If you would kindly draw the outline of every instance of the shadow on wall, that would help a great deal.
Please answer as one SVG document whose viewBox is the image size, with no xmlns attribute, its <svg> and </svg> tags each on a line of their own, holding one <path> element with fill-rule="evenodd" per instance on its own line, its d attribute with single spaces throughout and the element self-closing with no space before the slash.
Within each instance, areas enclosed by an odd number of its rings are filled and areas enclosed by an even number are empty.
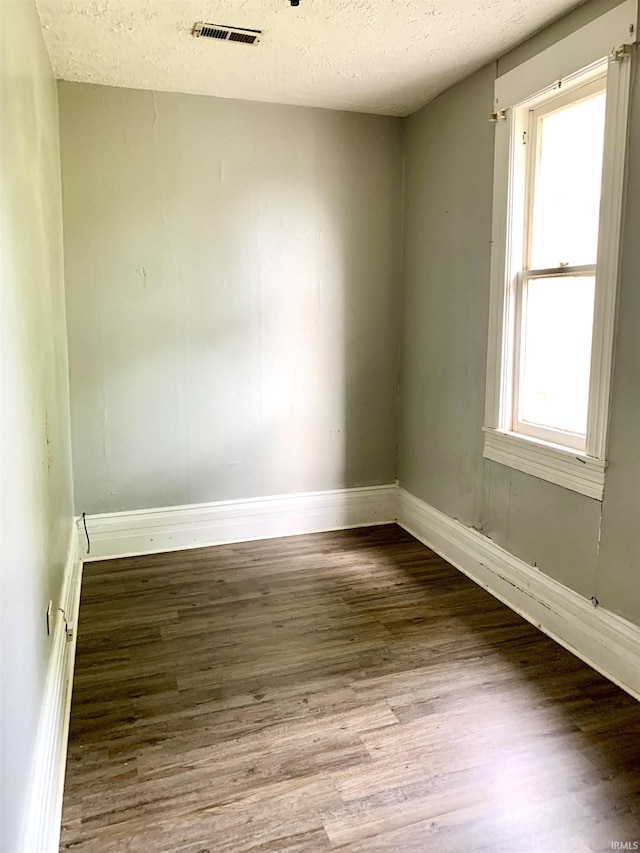
<svg viewBox="0 0 640 853">
<path fill-rule="evenodd" d="M 394 119 L 62 83 L 61 98 L 68 302 L 77 511 L 104 512 L 387 483 L 394 480 L 401 171 L 400 124 Z"/>
</svg>

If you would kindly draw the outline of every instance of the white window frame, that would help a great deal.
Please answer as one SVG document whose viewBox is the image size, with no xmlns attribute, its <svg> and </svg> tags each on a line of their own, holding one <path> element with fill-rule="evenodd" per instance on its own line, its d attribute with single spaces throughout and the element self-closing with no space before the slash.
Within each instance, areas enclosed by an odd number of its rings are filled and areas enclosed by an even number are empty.
<svg viewBox="0 0 640 853">
<path fill-rule="evenodd" d="M 600 500 L 604 486 L 619 255 L 623 205 L 631 65 L 629 45 L 636 42 L 638 0 L 628 0 L 496 80 L 494 110 L 496 136 L 495 141 L 491 281 L 484 448 L 484 457 Z M 558 435 L 558 444 L 546 437 L 527 435 L 513 430 L 513 395 L 516 372 L 515 336 L 518 286 L 517 279 L 522 267 L 524 230 L 523 223 L 524 202 L 522 182 L 515 180 L 516 171 L 522 168 L 522 146 L 515 145 L 523 132 L 521 105 L 533 106 L 559 89 L 569 90 L 601 75 L 607 73 L 603 170 L 596 275 L 594 319 L 586 444 L 583 448 L 571 445 L 566 435 Z"/>
<path fill-rule="evenodd" d="M 518 144 L 521 156 L 514 156 L 512 179 L 522 192 L 522 197 L 513 205 L 519 215 L 512 220 L 512 228 L 518 244 L 512 241 L 514 267 L 516 259 L 515 252 L 519 254 L 522 267 L 513 278 L 513 321 L 514 325 L 513 354 L 513 387 L 511 421 L 513 431 L 519 435 L 566 447 L 581 452 L 586 452 L 585 436 L 528 422 L 521 417 L 521 401 L 519 392 L 522 379 L 522 358 L 525 291 L 529 281 L 539 278 L 596 276 L 596 263 L 597 247 L 594 247 L 594 263 L 577 266 L 560 266 L 544 269 L 531 267 L 534 196 L 534 186 L 539 150 L 539 119 L 585 98 L 606 90 L 608 60 L 592 65 L 586 72 L 576 75 L 569 85 L 540 94 L 514 109 L 515 132 L 514 155 Z"/>
</svg>

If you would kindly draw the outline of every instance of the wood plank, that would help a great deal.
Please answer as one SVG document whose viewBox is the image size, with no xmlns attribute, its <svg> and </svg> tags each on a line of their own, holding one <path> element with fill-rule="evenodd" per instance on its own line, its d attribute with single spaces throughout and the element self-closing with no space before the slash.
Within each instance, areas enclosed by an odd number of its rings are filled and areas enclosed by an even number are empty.
<svg viewBox="0 0 640 853">
<path fill-rule="evenodd" d="M 92 563 L 84 573 L 60 850 L 162 853 L 320 853 L 324 851 L 492 851 L 496 853 L 593 853 L 611 849 L 611 843 L 640 841 L 640 705 L 501 604 L 395 525 Z"/>
</svg>

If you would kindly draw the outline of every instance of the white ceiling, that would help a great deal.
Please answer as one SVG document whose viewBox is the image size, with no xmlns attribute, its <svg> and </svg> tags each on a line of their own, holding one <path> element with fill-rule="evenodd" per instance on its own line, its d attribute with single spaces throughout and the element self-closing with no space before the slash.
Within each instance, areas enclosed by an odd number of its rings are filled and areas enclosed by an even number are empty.
<svg viewBox="0 0 640 853">
<path fill-rule="evenodd" d="M 292 8 L 287 0 L 37 0 L 45 40 L 57 78 L 132 88 L 182 92 L 397 115 L 409 114 L 461 78 L 494 58 L 575 5 L 577 0 L 300 0 L 299 8 Z M 193 38 L 190 33 L 194 22 L 203 21 L 264 30 L 259 44 L 255 46 Z"/>
</svg>

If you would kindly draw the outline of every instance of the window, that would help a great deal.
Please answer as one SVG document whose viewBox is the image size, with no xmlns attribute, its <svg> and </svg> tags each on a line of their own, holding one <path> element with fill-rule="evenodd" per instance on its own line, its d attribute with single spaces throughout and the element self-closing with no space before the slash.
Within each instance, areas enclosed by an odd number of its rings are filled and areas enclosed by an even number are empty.
<svg viewBox="0 0 640 853">
<path fill-rule="evenodd" d="M 492 273 L 484 456 L 601 500 L 604 481 L 606 443 L 623 186 L 630 73 L 630 60 L 624 45 L 635 39 L 636 0 L 630 0 L 496 81 L 496 138 Z"/>
<path fill-rule="evenodd" d="M 533 108 L 523 104 L 516 122 L 524 127 L 520 141 L 523 150 L 521 176 L 525 188 L 520 195 L 524 198 L 522 266 L 515 279 L 513 432 L 585 451 L 592 338 L 605 117 L 606 75 L 566 92 L 554 93 Z"/>
</svg>

